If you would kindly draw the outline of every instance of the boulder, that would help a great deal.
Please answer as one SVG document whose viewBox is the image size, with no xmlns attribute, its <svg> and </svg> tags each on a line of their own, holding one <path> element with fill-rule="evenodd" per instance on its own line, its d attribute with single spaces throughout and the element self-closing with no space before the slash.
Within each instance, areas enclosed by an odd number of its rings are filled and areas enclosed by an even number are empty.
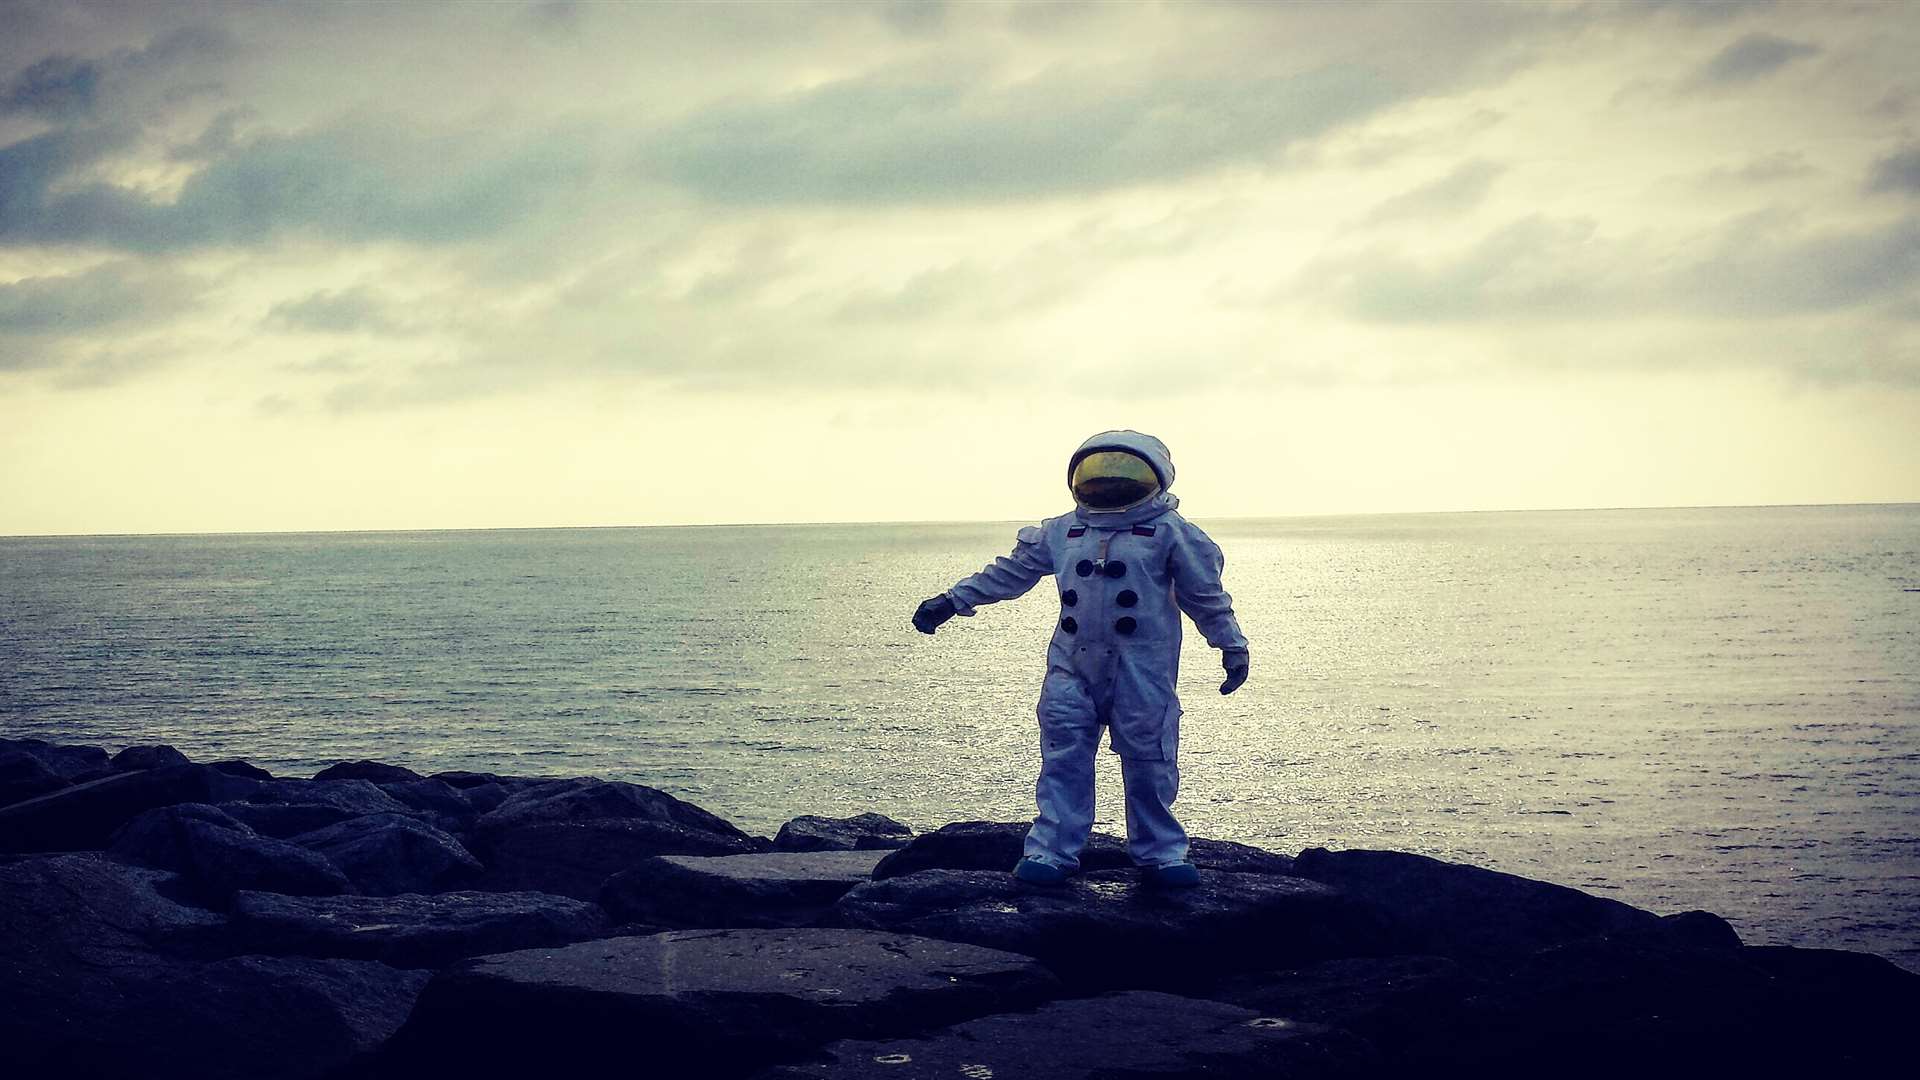
<svg viewBox="0 0 1920 1080">
<path fill-rule="evenodd" d="M 669 822 L 615 818 L 585 821 L 575 824 L 554 822 L 519 825 L 474 834 L 487 869 L 481 888 L 506 891 L 540 891 L 594 901 L 607 878 L 655 855 L 721 856 L 756 852 L 761 846 L 751 838 L 693 828 Z"/>
<path fill-rule="evenodd" d="M 830 918 L 835 924 L 916 934 L 1036 956 L 1073 985 L 1102 988 L 1177 988 L 1204 984 L 1231 972 L 1281 967 L 1337 956 L 1377 954 L 1386 950 L 1390 938 L 1371 911 L 1338 890 L 1313 881 L 1288 876 L 1201 871 L 1201 885 L 1187 890 L 1159 890 L 1143 885 L 1134 871 L 1105 871 L 1077 876 L 1060 888 L 1032 889 L 1003 872 L 932 870 L 860 885 L 841 898 Z"/>
<path fill-rule="evenodd" d="M 876 880 L 933 869 L 1011 872 L 1021 857 L 1028 823 L 971 821 L 952 823 L 916 837 L 882 861 L 873 873 Z M 1117 869 L 1133 865 L 1121 838 L 1095 833 L 1081 856 L 1081 869 L 1086 872 Z"/>
<path fill-rule="evenodd" d="M 584 902 L 538 893 L 451 892 L 433 895 L 294 897 L 258 892 L 242 892 L 233 901 L 233 931 L 248 952 L 376 960 L 399 967 L 440 967 L 459 959 L 491 953 L 562 945 L 606 934 L 609 923 L 599 907 Z"/>
<path fill-rule="evenodd" d="M 1442 1035 L 1459 1021 L 1458 1003 L 1482 991 L 1488 983 L 1456 961 L 1445 957 L 1415 955 L 1341 958 L 1286 970 L 1251 973 L 1230 977 L 1205 989 L 1204 997 L 1256 1010 L 1260 1014 L 1345 1030 L 1375 1046 L 1392 1047 Z"/>
<path fill-rule="evenodd" d="M 842 851 L 776 852 L 711 857 L 668 855 L 647 857 L 632 868 L 609 877 L 600 892 L 600 904 L 617 920 L 676 927 L 746 927 L 799 926 L 814 920 L 850 889 L 869 880 L 884 851 Z"/>
<path fill-rule="evenodd" d="M 456 788 L 434 779 L 418 779 L 410 781 L 381 782 L 376 785 L 386 794 L 415 811 L 429 816 L 439 828 L 457 832 L 470 829 L 484 810 L 477 806 L 469 790 Z M 483 787 L 474 789 L 484 801 L 490 793 Z M 489 802 L 486 808 L 491 809 L 498 802 Z"/>
<path fill-rule="evenodd" d="M 881 863 L 874 874 L 877 880 L 929 869 L 1011 871 L 1022 856 L 1028 823 L 974 821 L 949 824 L 915 838 Z M 1190 858 L 1199 868 L 1239 873 L 1292 874 L 1293 858 L 1235 842 L 1196 838 L 1190 841 Z M 1126 868 L 1134 865 L 1122 838 L 1096 832 L 1081 855 L 1081 871 L 1088 872 Z"/>
<path fill-rule="evenodd" d="M 220 786 L 218 802 L 241 802 L 261 804 L 320 805 L 332 807 L 349 816 L 395 813 L 418 815 L 419 811 L 393 798 L 370 781 L 355 779 L 324 781 L 293 779 L 277 779 L 269 781 L 253 781 L 238 777 L 224 777 L 226 783 Z"/>
<path fill-rule="evenodd" d="M 639 820 L 679 826 L 750 844 L 753 839 L 720 817 L 659 790 L 635 784 L 579 778 L 529 786 L 510 795 L 500 806 L 481 817 L 476 826 L 481 835 L 492 836 L 531 825 L 560 823 L 571 824 L 601 820 Z"/>
<path fill-rule="evenodd" d="M 771 846 L 774 851 L 848 851 L 901 848 L 914 838 L 913 829 L 899 822 L 875 812 L 844 818 L 831 818 L 807 815 L 794 818 L 781 826 Z"/>
<path fill-rule="evenodd" d="M 105 750 L 97 746 L 58 744 L 38 739 L 0 739 L 0 754 L 21 753 L 34 757 L 56 774 L 73 783 L 79 783 L 105 776 L 109 771 L 109 758 Z"/>
<path fill-rule="evenodd" d="M 69 786 L 70 782 L 37 756 L 21 750 L 0 751 L 0 807 L 42 795 Z"/>
<path fill-rule="evenodd" d="M 275 779 L 270 772 L 241 759 L 228 759 L 208 764 L 210 768 L 225 775 L 262 781 Z"/>
<path fill-rule="evenodd" d="M 44 990 L 47 1001 L 36 1000 L 24 1016 L 0 1007 L 0 1050 L 10 1045 L 4 1033 L 12 1019 L 31 1026 L 45 1018 L 67 985 L 83 982 L 88 973 L 154 961 L 157 956 L 189 957 L 206 955 L 226 927 L 225 917 L 178 901 L 178 879 L 170 873 L 122 864 L 97 853 L 28 856 L 0 864 L 0 997 L 16 1004 Z"/>
<path fill-rule="evenodd" d="M 1587 936 L 1624 933 L 1661 934 L 1659 916 L 1617 901 L 1593 896 L 1574 889 L 1483 868 L 1394 851 L 1354 850 L 1336 852 L 1316 847 L 1302 852 L 1295 861 L 1296 874 L 1339 887 L 1366 902 L 1400 935 L 1402 951 L 1456 957 L 1518 957 Z"/>
<path fill-rule="evenodd" d="M 353 818 L 292 838 L 294 843 L 318 853 L 340 869 L 360 892 L 378 896 L 441 891 L 477 882 L 484 868 L 454 836 L 416 819 L 398 814 L 378 814 Z"/>
<path fill-rule="evenodd" d="M 283 839 L 318 830 L 356 816 L 353 812 L 337 806 L 307 803 L 256 803 L 229 802 L 216 804 L 219 809 L 263 835 Z"/>
<path fill-rule="evenodd" d="M 1252 1080 L 1366 1076 L 1366 1048 L 1339 1032 L 1222 1003 L 1147 991 L 1130 991 L 1089 998 L 1050 1002 L 1033 1011 L 986 1016 L 922 1035 L 887 1039 L 843 1040 L 827 1045 L 816 1061 L 775 1067 L 757 1075 L 756 1080 L 899 1080 L 948 1077 L 1011 1080 L 1143 1080 L 1153 1077 L 1199 1077 Z"/>
<path fill-rule="evenodd" d="M 316 781 L 365 780 L 380 784 L 421 780 L 420 774 L 406 768 L 369 760 L 339 762 L 320 771 L 312 778 Z"/>
<path fill-rule="evenodd" d="M 1701 910 L 1689 910 L 1660 917 L 1662 936 L 1673 944 L 1701 948 L 1736 948 L 1742 944 L 1737 932 L 1723 917 Z"/>
<path fill-rule="evenodd" d="M 112 757 L 108 765 L 114 772 L 123 772 L 152 769 L 192 764 L 187 756 L 170 745 L 165 744 L 130 745 Z"/>
<path fill-rule="evenodd" d="M 297 895 L 332 895 L 349 890 L 349 879 L 321 854 L 292 843 L 260 835 L 215 806 L 189 803 L 152 809 L 137 816 L 116 834 L 108 850 L 114 857 L 134 864 L 178 872 L 188 896 L 220 906 L 237 891 L 248 888 Z"/>
<path fill-rule="evenodd" d="M 0 852 L 27 852 L 95 850 L 105 846 L 117 830 L 143 811 L 176 803 L 205 801 L 210 790 L 209 771 L 198 765 L 182 765 L 151 770 L 117 773 L 60 789 L 0 808 Z"/>
<path fill-rule="evenodd" d="M 436 974 L 385 1062 L 387 1076 L 416 1074 L 497 1076 L 595 1074 L 614 1061 L 650 1076 L 733 1077 L 835 1038 L 884 1036 L 948 1023 L 992 1011 L 1029 1006 L 1055 992 L 1054 981 L 1025 957 L 904 935 L 854 930 L 790 929 L 683 931 L 481 957 Z"/>
</svg>

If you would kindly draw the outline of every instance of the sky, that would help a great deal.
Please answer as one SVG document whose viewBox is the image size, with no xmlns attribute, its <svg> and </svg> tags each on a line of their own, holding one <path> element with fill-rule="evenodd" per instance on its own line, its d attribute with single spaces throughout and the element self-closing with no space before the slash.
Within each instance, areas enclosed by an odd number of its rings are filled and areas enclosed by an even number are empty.
<svg viewBox="0 0 1920 1080">
<path fill-rule="evenodd" d="M 1451 510 L 1920 501 L 1920 30 L 1920 5 L 1905 3 L 1109 3 L 367 4 L 0 1 L 0 535 L 823 521 L 1032 520 L 1067 510 L 1065 458 L 1088 434 L 1122 426 L 1157 434 L 1172 447 L 1184 511 L 1194 518 Z"/>
</svg>

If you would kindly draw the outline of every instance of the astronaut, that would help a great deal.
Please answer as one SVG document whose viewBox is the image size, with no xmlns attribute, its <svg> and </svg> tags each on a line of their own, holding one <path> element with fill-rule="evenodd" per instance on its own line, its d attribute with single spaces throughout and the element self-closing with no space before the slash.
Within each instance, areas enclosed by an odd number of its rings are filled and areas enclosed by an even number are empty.
<svg viewBox="0 0 1920 1080">
<path fill-rule="evenodd" d="M 1080 445 L 1068 462 L 1068 484 L 1076 504 L 1074 511 L 1019 530 L 1013 552 L 920 605 L 912 620 L 927 635 L 955 615 L 972 616 L 980 606 L 1021 596 L 1049 574 L 1056 579 L 1060 606 L 1037 710 L 1043 758 L 1036 789 L 1038 811 L 1013 874 L 1031 884 L 1056 885 L 1075 872 L 1094 817 L 1094 759 L 1102 727 L 1108 728 L 1111 748 L 1121 759 L 1130 856 L 1152 885 L 1188 888 L 1200 880 L 1188 857 L 1188 836 L 1170 811 L 1178 790 L 1179 702 L 1175 691 L 1184 611 L 1221 655 L 1227 676 L 1219 692 L 1230 694 L 1248 678 L 1249 650 L 1221 581 L 1223 555 L 1206 534 L 1175 511 L 1179 500 L 1168 491 L 1175 474 L 1168 450 L 1158 439 L 1129 429 L 1097 434 Z"/>
</svg>

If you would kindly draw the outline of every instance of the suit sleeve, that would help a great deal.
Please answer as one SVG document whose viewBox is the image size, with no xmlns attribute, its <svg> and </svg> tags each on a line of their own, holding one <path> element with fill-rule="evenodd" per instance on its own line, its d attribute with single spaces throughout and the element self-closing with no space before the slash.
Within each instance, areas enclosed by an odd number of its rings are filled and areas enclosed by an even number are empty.
<svg viewBox="0 0 1920 1080">
<path fill-rule="evenodd" d="M 953 602 L 956 613 L 962 616 L 973 616 L 976 607 L 1018 597 L 1027 592 L 1043 578 L 1054 573 L 1053 559 L 1046 541 L 1046 529 L 1030 525 L 1019 530 L 1016 543 L 1011 553 L 997 558 L 979 572 L 956 583 L 946 594 Z"/>
<path fill-rule="evenodd" d="M 1203 531 L 1189 523 L 1181 522 L 1170 559 L 1176 602 L 1199 629 L 1211 646 L 1223 650 L 1247 650 L 1248 643 L 1239 626 L 1232 607 L 1232 598 L 1224 589 L 1221 578 L 1225 559 L 1220 549 Z"/>
</svg>

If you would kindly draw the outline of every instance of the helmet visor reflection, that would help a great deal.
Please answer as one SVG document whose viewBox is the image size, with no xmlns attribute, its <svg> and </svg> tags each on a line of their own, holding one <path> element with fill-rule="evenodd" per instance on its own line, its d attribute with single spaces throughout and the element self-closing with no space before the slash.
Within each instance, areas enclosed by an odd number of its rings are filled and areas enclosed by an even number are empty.
<svg viewBox="0 0 1920 1080">
<path fill-rule="evenodd" d="M 1087 455 L 1075 465 L 1070 478 L 1070 486 L 1077 501 L 1087 508 L 1101 510 L 1123 509 L 1139 503 L 1158 493 L 1160 489 L 1158 477 L 1148 463 L 1137 455 L 1123 451 L 1099 451 Z"/>
</svg>

